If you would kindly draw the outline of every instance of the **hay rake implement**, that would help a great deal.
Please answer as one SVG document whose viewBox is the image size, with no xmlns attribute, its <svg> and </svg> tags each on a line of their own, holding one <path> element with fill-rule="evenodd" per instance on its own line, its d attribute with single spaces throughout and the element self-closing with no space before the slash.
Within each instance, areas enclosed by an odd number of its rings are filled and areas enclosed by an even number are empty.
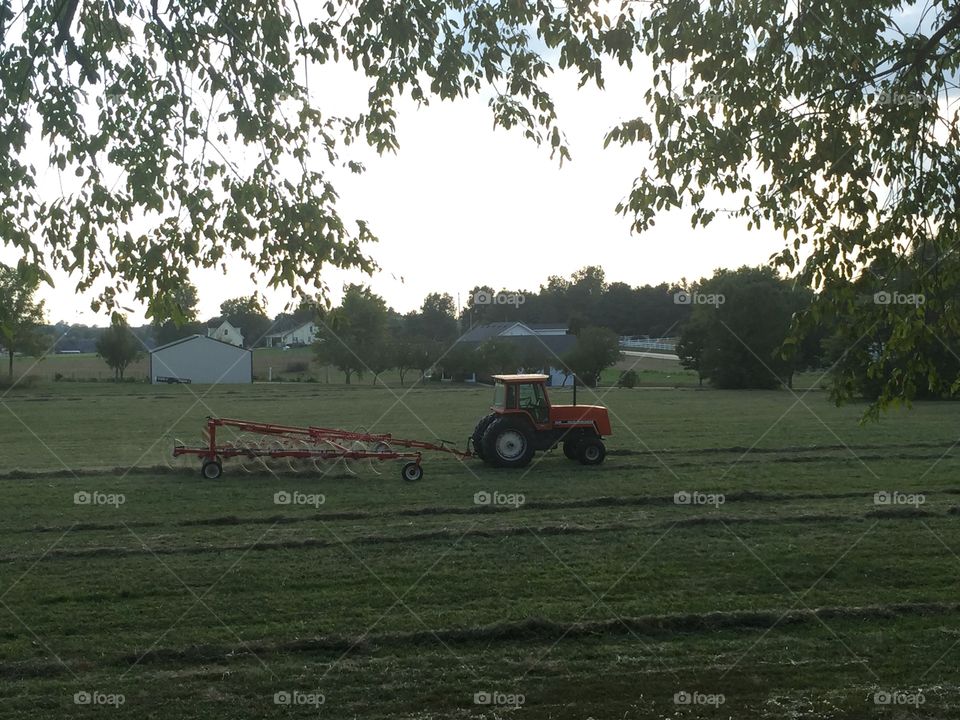
<svg viewBox="0 0 960 720">
<path fill-rule="evenodd" d="M 172 457 L 195 456 L 202 459 L 201 473 L 204 478 L 215 479 L 222 475 L 224 459 L 237 459 L 245 471 L 275 467 L 296 472 L 305 468 L 320 471 L 320 464 L 343 462 L 348 471 L 353 472 L 350 462 L 367 460 L 375 473 L 375 463 L 392 460 L 402 461 L 401 475 L 404 480 L 412 482 L 420 480 L 423 475 L 421 451 L 442 452 L 461 458 L 471 457 L 471 453 L 458 450 L 445 441 L 434 443 L 398 438 L 386 433 L 371 433 L 330 428 L 290 426 L 225 418 L 208 417 L 202 446 L 188 446 L 175 441 Z M 223 441 L 218 439 L 218 429 L 229 428 L 240 434 L 234 439 Z"/>
</svg>

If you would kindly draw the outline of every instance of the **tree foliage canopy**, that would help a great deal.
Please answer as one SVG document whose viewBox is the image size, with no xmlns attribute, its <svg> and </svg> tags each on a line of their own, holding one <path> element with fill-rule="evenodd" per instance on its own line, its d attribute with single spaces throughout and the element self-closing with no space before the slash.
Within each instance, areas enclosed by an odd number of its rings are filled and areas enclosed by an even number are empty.
<svg viewBox="0 0 960 720">
<path fill-rule="evenodd" d="M 342 152 L 352 141 L 364 140 L 381 152 L 396 150 L 395 99 L 404 91 L 416 100 L 461 97 L 495 85 L 500 89 L 490 101 L 496 122 L 506 127 L 521 126 L 527 136 L 566 156 L 551 97 L 539 86 L 550 65 L 534 48 L 530 27 L 552 48 L 563 47 L 561 64 L 576 66 L 585 79 L 600 77 L 599 52 L 613 51 L 630 62 L 629 33 L 584 3 L 572 11 L 542 3 L 433 2 L 385 3 L 368 1 L 307 4 L 289 0 L 200 0 L 196 2 L 41 0 L 3 0 L 0 5 L 0 202 L 0 235 L 40 265 L 46 252 L 55 266 L 80 274 L 82 290 L 105 276 L 118 280 L 101 289 L 101 300 L 112 305 L 119 290 L 130 289 L 162 318 L 171 314 L 170 292 L 187 280 L 191 266 L 217 267 L 231 250 L 272 285 L 303 289 L 306 282 L 317 282 L 323 265 L 370 270 L 375 267 L 361 245 L 374 238 L 365 221 L 348 222 L 339 214 L 330 168 L 363 169 Z M 352 118 L 325 113 L 310 83 L 310 67 L 339 62 L 351 64 L 370 81 L 369 110 Z M 65 189 L 61 197 L 43 193 L 29 146 L 41 137 Z"/>
<path fill-rule="evenodd" d="M 651 227 L 658 212 L 691 206 L 693 225 L 706 225 L 720 212 L 745 219 L 748 227 L 773 227 L 783 232 L 787 245 L 774 261 L 797 274 L 798 281 L 821 292 L 803 324 L 807 331 L 828 315 L 864 330 L 879 325 L 890 330 L 869 360 L 881 386 L 879 405 L 943 381 L 925 355 L 931 335 L 950 345 L 958 339 L 956 314 L 862 302 L 849 283 L 871 266 L 888 269 L 874 280 L 879 289 L 892 289 L 896 272 L 918 248 L 923 249 L 915 268 L 913 293 L 941 296 L 960 276 L 960 260 L 955 252 L 960 224 L 957 173 L 960 162 L 960 127 L 955 100 L 960 59 L 960 6 L 947 0 L 846 2 L 841 0 L 789 3 L 762 0 L 746 3 L 678 1 L 653 3 L 640 24 L 641 47 L 654 66 L 653 86 L 645 97 L 654 121 L 639 116 L 612 130 L 607 142 L 626 144 L 641 141 L 651 149 L 652 167 L 641 174 L 620 210 L 632 218 L 638 231 Z M 849 398 L 851 386 L 839 382 L 834 388 L 837 399 Z M 893 361 L 903 369 L 898 376 L 882 374 Z M 727 197 L 725 209 L 710 198 L 719 193 Z M 914 362 L 901 362 L 912 348 Z M 894 347 L 897 358 L 885 356 Z"/>
<path fill-rule="evenodd" d="M 15 352 L 33 352 L 37 350 L 37 344 L 39 326 L 43 323 L 43 302 L 35 302 L 34 295 L 38 286 L 38 280 L 29 273 L 0 264 L 0 345 L 5 351 L 8 357 L 8 374 L 11 381 L 13 376 L 13 357 Z"/>
<path fill-rule="evenodd" d="M 371 371 L 374 375 L 391 366 L 387 361 L 386 353 L 390 349 L 386 334 L 388 314 L 385 300 L 365 286 L 350 283 L 345 289 L 340 306 L 331 310 L 320 331 L 320 336 L 314 347 L 319 361 L 335 366 L 345 374 L 345 381 L 349 384 L 354 373 L 361 378 L 365 371 Z"/>
<path fill-rule="evenodd" d="M 141 357 L 143 350 L 143 345 L 132 333 L 125 319 L 119 315 L 114 315 L 110 327 L 103 331 L 97 342 L 97 352 L 115 373 L 115 379 L 123 380 L 127 367 Z"/>
<path fill-rule="evenodd" d="M 606 328 L 594 327 L 583 328 L 578 336 L 576 345 L 562 358 L 563 366 L 589 387 L 595 387 L 599 381 L 602 371 L 617 362 L 620 357 L 620 350 L 616 334 Z"/>
<path fill-rule="evenodd" d="M 717 387 L 730 389 L 751 388 L 775 388 L 789 384 L 798 360 L 796 352 L 785 353 L 783 347 L 790 331 L 792 317 L 809 299 L 810 294 L 777 276 L 770 268 L 743 267 L 735 271 L 721 270 L 712 277 L 697 284 L 691 291 L 693 310 L 691 317 L 683 326 L 677 351 L 684 366 L 696 370 L 702 379 L 707 378 Z"/>
<path fill-rule="evenodd" d="M 449 294 L 434 293 L 427 294 L 422 304 L 420 311 L 409 313 L 406 318 L 405 329 L 410 336 L 426 341 L 434 341 L 447 345 L 458 336 L 458 326 L 454 301 Z"/>
<path fill-rule="evenodd" d="M 267 315 L 261 299 L 256 295 L 229 299 L 221 303 L 220 309 L 221 317 L 213 321 L 214 325 L 223 320 L 228 321 L 235 327 L 240 329 L 246 347 L 254 347 L 261 343 L 271 328 L 271 320 Z"/>
<path fill-rule="evenodd" d="M 928 266 L 914 253 L 894 267 L 886 266 L 879 259 L 853 281 L 837 281 L 827 288 L 826 294 L 848 299 L 859 307 L 860 323 L 853 323 L 836 312 L 837 303 L 827 305 L 818 325 L 827 334 L 824 343 L 833 381 L 832 393 L 837 401 L 852 397 L 864 397 L 874 402 L 870 411 L 875 415 L 880 400 L 886 395 L 928 399 L 949 397 L 956 393 L 960 369 L 957 340 L 960 336 L 960 318 L 955 305 L 960 295 L 960 274 L 948 274 L 940 279 L 930 295 L 918 293 L 915 289 L 922 284 L 918 276 Z"/>
<path fill-rule="evenodd" d="M 271 284 L 304 290 L 326 265 L 372 270 L 363 244 L 375 237 L 365 222 L 341 218 L 332 170 L 363 170 L 347 147 L 360 140 L 383 152 L 396 150 L 396 100 L 402 93 L 420 102 L 486 93 L 496 124 L 516 128 L 563 159 L 569 155 L 553 101 L 543 82 L 556 67 L 602 87 L 605 62 L 629 66 L 645 55 L 654 71 L 645 113 L 614 126 L 606 142 L 644 145 L 651 161 L 619 208 L 639 231 L 648 229 L 662 211 L 689 207 L 694 225 L 707 224 L 721 211 L 784 232 L 787 248 L 777 259 L 816 289 L 851 277 L 878 258 L 900 262 L 909 248 L 924 247 L 915 291 L 933 295 L 944 277 L 960 274 L 953 248 L 960 229 L 957 183 L 960 149 L 956 106 L 946 102 L 960 64 L 960 8 L 950 0 L 792 3 L 671 0 L 637 3 L 460 0 L 389 3 L 361 0 L 309 4 L 288 0 L 195 0 L 190 2 L 43 0 L 0 0 L 0 236 L 29 258 L 80 274 L 82 290 L 109 276 L 100 300 L 113 304 L 118 291 L 132 289 L 160 318 L 171 314 L 170 291 L 184 282 L 191 266 L 216 267 L 233 251 Z M 310 67 L 348 62 L 369 80 L 368 108 L 352 118 L 328 113 L 311 85 Z M 851 315 L 885 312 L 906 344 L 930 331 L 943 338 L 952 321 L 928 313 L 894 316 L 894 309 L 857 306 L 852 297 L 829 296 Z M 64 191 L 53 198 L 39 188 L 41 175 L 28 148 L 42 138 Z M 881 398 L 907 393 L 911 384 L 890 379 Z M 923 363 L 905 369 L 912 377 L 924 372 Z"/>
<path fill-rule="evenodd" d="M 157 345 L 163 345 L 193 334 L 202 334 L 204 330 L 202 325 L 197 322 L 197 306 L 199 301 L 196 288 L 192 283 L 186 283 L 171 293 L 173 318 L 161 321 L 159 317 L 154 319 L 152 326 L 154 333 L 154 338 Z"/>
</svg>

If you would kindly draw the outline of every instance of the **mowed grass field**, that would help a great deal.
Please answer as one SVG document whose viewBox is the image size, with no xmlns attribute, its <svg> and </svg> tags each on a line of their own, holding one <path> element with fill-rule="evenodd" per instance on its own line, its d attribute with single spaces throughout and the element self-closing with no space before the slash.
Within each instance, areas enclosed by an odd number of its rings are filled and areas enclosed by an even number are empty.
<svg viewBox="0 0 960 720">
<path fill-rule="evenodd" d="M 0 401 L 0 703 L 5 717 L 263 718 L 268 717 L 394 718 L 960 718 L 957 666 L 960 661 L 958 405 L 925 403 L 867 426 L 857 425 L 862 406 L 834 408 L 821 392 L 725 392 L 693 389 L 600 391 L 615 424 L 605 465 L 583 468 L 555 452 L 539 456 L 525 471 L 494 470 L 474 461 L 427 455 L 423 481 L 405 484 L 395 463 L 294 472 L 284 464 L 248 473 L 232 462 L 218 481 L 201 480 L 197 463 L 167 468 L 173 438 L 198 443 L 206 415 L 373 430 L 429 440 L 463 441 L 490 402 L 491 389 L 349 387 L 299 383 L 216 388 L 59 383 L 8 392 Z M 275 504 L 279 492 L 297 493 L 311 504 Z M 75 493 L 90 493 L 114 504 L 75 504 Z M 505 504 L 477 505 L 478 492 Z M 599 401 L 582 389 L 580 402 Z"/>
</svg>

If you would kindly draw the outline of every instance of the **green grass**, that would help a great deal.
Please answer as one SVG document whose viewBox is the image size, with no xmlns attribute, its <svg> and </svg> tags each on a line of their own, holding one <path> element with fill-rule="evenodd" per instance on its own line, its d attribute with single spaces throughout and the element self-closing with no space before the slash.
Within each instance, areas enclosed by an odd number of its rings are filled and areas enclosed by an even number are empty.
<svg viewBox="0 0 960 720">
<path fill-rule="evenodd" d="M 7 510 L 0 525 L 0 699 L 9 718 L 57 717 L 103 710 L 111 717 L 261 718 L 318 715 L 340 718 L 499 718 L 514 710 L 473 703 L 475 692 L 523 695 L 522 716 L 536 718 L 774 718 L 957 717 L 959 517 L 957 405 L 930 402 L 864 427 L 857 422 L 863 406 L 832 407 L 821 392 L 725 392 L 694 389 L 580 390 L 578 400 L 608 405 L 615 426 L 606 463 L 595 469 L 572 464 L 556 452 L 538 457 L 528 471 L 496 471 L 471 460 L 426 456 L 422 482 L 403 483 L 395 464 L 334 466 L 324 474 L 280 464 L 248 474 L 232 462 L 219 482 L 201 481 L 195 464 L 167 467 L 173 439 L 197 442 L 206 415 L 365 429 L 462 443 L 490 401 L 490 389 L 447 386 L 411 389 L 295 383 L 216 388 L 60 383 L 15 390 L 1 400 L 0 501 Z M 120 709 L 77 707 L 72 699 L 78 690 L 125 696 Z M 477 491 L 522 494 L 519 507 L 492 509 L 473 504 Z M 874 692 L 919 692 L 922 706 L 877 706 Z M 875 492 L 922 493 L 920 506 L 876 506 Z M 273 504 L 278 490 L 324 495 L 318 507 Z M 277 706 L 275 692 L 323 693 L 323 705 Z M 122 494 L 119 507 L 75 505 L 75 492 Z M 724 695 L 721 707 L 674 704 L 681 691 Z M 675 504 L 680 491 L 724 495 L 718 506 Z"/>
</svg>

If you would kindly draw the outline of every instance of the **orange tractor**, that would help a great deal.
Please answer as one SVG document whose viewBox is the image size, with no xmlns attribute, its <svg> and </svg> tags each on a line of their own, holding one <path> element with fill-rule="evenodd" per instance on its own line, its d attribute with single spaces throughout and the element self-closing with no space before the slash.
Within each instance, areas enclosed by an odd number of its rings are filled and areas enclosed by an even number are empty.
<svg viewBox="0 0 960 720">
<path fill-rule="evenodd" d="M 468 441 L 468 450 L 488 464 L 500 467 L 524 467 L 530 462 L 535 452 L 550 450 L 561 444 L 566 457 L 586 465 L 599 465 L 604 459 L 606 451 L 602 438 L 612 433 L 607 409 L 602 406 L 576 405 L 576 386 L 574 386 L 574 405 L 551 405 L 546 388 L 547 375 L 526 374 L 522 375 L 496 375 L 494 401 L 491 412 L 479 421 Z"/>
</svg>

